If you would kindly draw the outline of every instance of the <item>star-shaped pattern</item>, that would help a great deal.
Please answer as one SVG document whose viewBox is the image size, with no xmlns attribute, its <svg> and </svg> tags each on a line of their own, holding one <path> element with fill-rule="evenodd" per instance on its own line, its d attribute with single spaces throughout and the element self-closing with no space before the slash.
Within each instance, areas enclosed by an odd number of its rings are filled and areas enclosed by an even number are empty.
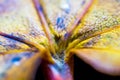
<svg viewBox="0 0 120 80">
<path fill-rule="evenodd" d="M 120 49 L 120 32 L 119 34 L 120 28 L 120 0 L 0 0 L 0 55 L 1 53 L 0 60 L 0 80 L 34 80 L 34 75 L 39 65 L 42 66 L 43 71 L 46 79 L 49 80 L 74 80 L 74 66 L 73 55 L 75 55 L 91 66 L 96 70 L 103 73 L 110 75 L 120 75 Z"/>
</svg>

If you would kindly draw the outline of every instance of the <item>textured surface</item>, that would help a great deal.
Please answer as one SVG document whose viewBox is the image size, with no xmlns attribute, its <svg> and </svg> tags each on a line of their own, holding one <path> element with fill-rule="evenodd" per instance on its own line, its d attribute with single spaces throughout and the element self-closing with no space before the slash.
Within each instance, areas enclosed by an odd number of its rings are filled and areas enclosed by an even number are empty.
<svg viewBox="0 0 120 80">
<path fill-rule="evenodd" d="M 119 3 L 120 5 L 119 1 L 115 0 L 117 1 L 110 0 L 106 1 L 99 0 L 95 2 L 95 4 L 87 14 L 86 14 L 77 28 L 74 32 L 74 33 L 70 39 L 71 43 L 73 40 L 73 42 L 72 46 L 67 47 L 69 48 L 70 47 L 74 47 L 76 45 L 80 42 L 82 42 L 93 37 L 98 36 L 96 39 L 99 39 L 98 38 L 101 34 L 109 32 L 115 28 L 117 28 L 115 29 L 119 28 L 120 22 L 120 15 L 119 8 L 120 10 Z M 96 41 L 94 41 L 95 39 L 94 37 L 93 43 L 94 42 Z M 76 43 L 77 38 L 78 40 Z M 113 7 L 115 8 L 112 8 Z"/>
<path fill-rule="evenodd" d="M 112 0 L 108 0 L 102 1 L 104 0 L 98 0 L 98 3 L 97 1 L 95 6 L 94 4 L 94 6 L 84 18 L 81 22 L 83 22 L 78 26 L 77 31 L 74 32 L 77 33 L 73 36 L 80 37 L 81 40 L 83 40 L 90 37 L 100 33 L 108 31 L 110 29 L 112 29 L 118 27 L 120 24 L 120 11 L 119 13 L 120 8 L 119 5 L 120 5 L 119 1 L 115 0 L 117 1 Z"/>
<path fill-rule="evenodd" d="M 120 45 L 120 37 L 119 39 L 120 33 L 120 0 L 93 0 L 92 7 L 88 6 L 92 0 L 37 0 L 0 0 L 0 35 L 5 34 L 11 36 L 19 37 L 19 40 L 23 40 L 22 44 L 17 38 L 17 40 L 10 38 L 6 38 L 5 36 L 0 36 L 0 73 L 0 80 L 17 80 L 15 79 L 24 80 L 29 80 L 33 79 L 34 75 L 32 74 L 36 71 L 36 67 L 40 64 L 41 58 L 49 61 L 54 59 L 55 65 L 46 63 L 41 66 L 47 66 L 46 73 L 55 78 L 55 79 L 59 77 L 54 76 L 58 74 L 60 79 L 66 79 L 72 80 L 72 72 L 74 75 L 73 69 L 69 69 L 74 67 L 71 65 L 73 64 L 72 55 L 75 54 L 84 61 L 100 72 L 105 73 L 111 75 L 120 75 L 120 49 L 119 51 Z M 47 54 L 52 50 L 50 49 L 55 49 L 56 53 L 54 54 Z M 70 35 L 71 32 L 71 36 L 65 40 L 61 38 Z M 47 73 L 47 69 L 52 71 L 51 73 Z M 54 43 L 55 40 L 58 44 Z M 33 44 L 32 47 L 29 45 Z M 39 6 L 39 1 L 41 2 Z M 57 49 L 55 48 L 57 44 Z M 37 1 L 38 3 L 33 2 Z M 25 43 L 28 42 L 28 44 Z M 43 12 L 42 10 L 43 7 Z"/>
<path fill-rule="evenodd" d="M 1 9 L 5 10 L 6 11 L 1 11 L 0 14 L 0 31 L 6 33 L 10 35 L 16 36 L 23 39 L 31 41 L 35 41 L 33 42 L 40 44 L 40 43 L 42 44 L 46 44 L 44 45 L 48 44 L 48 42 L 44 32 L 41 25 L 38 17 L 33 4 L 31 0 L 25 0 L 27 1 L 20 0 L 16 1 L 18 0 L 6 1 L 8 0 L 5 0 L 1 1 Z M 0 41 L 1 45 L 2 45 L 6 46 L 6 50 L 7 48 L 8 50 L 7 45 L 10 45 L 14 45 L 12 46 L 11 47 L 17 48 L 18 47 L 13 47 L 18 45 L 17 44 L 17 42 L 20 47 L 20 43 L 19 43 L 16 41 L 15 41 L 8 39 L 5 40 L 5 39 L 1 37 Z M 10 46 L 9 46 L 9 50 L 10 48 Z M 5 5 L 8 4 L 10 5 Z"/>
<path fill-rule="evenodd" d="M 120 37 L 119 39 L 120 33 L 119 34 L 120 28 L 120 11 L 119 13 L 120 7 L 120 2 L 117 0 L 108 0 L 102 1 L 104 0 L 98 0 L 98 1 L 84 18 L 82 21 L 82 22 L 78 27 L 76 31 L 74 32 L 73 39 L 70 40 L 75 40 L 71 43 L 70 44 L 68 50 L 69 50 L 75 46 L 76 49 L 71 50 L 71 53 L 74 53 L 84 61 L 89 64 L 97 70 L 103 73 L 114 75 L 119 75 L 119 70 L 120 63 L 119 61 L 120 57 L 119 53 L 120 45 Z"/>
<path fill-rule="evenodd" d="M 48 44 L 48 39 L 47 39 L 40 23 L 40 21 L 38 17 L 37 12 L 36 13 L 35 8 L 32 2 L 32 0 L 0 0 L 0 32 L 2 32 L 12 36 L 15 36 L 25 40 L 32 41 L 37 44 L 41 44 L 45 46 L 49 45 Z M 30 47 L 27 45 L 18 41 L 16 41 L 12 39 L 1 36 L 0 37 L 0 54 L 1 52 L 0 59 L 0 80 L 17 80 L 15 79 L 24 80 L 30 80 L 34 78 L 34 72 L 39 64 L 40 58 L 40 53 L 33 52 L 27 51 L 24 50 L 30 50 Z M 4 53 L 8 53 L 9 54 L 1 55 Z M 24 71 L 24 75 L 23 73 Z"/>
<path fill-rule="evenodd" d="M 54 34 L 60 36 L 64 36 L 65 33 L 70 29 L 71 25 L 75 22 L 77 18 L 83 10 L 86 5 L 90 0 L 56 0 L 58 1 L 50 0 L 52 1 L 46 0 L 41 0 L 40 2 L 42 3 L 43 7 L 44 10 L 47 18 L 49 22 L 49 25 L 51 29 Z"/>
</svg>

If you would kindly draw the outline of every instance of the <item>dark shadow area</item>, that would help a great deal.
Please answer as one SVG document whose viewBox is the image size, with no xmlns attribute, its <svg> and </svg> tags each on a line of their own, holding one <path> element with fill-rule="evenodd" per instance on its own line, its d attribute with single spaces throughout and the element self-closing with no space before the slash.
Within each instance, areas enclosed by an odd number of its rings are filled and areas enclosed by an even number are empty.
<svg viewBox="0 0 120 80">
<path fill-rule="evenodd" d="M 80 59 L 76 56 L 74 56 L 74 80 L 120 80 L 120 76 L 111 76 L 104 74 L 101 73 L 97 71 L 87 64 Z"/>
<path fill-rule="evenodd" d="M 44 77 L 44 75 L 42 74 L 44 74 L 42 70 L 42 66 L 39 66 L 35 75 L 35 79 L 33 80 L 45 80 Z"/>
<path fill-rule="evenodd" d="M 76 56 L 74 56 L 74 80 L 120 80 L 120 76 L 112 76 L 101 73 L 92 68 L 91 66 L 87 64 L 79 58 Z M 35 78 L 35 80 L 45 80 L 45 76 L 42 74 L 44 74 L 43 71 L 42 66 L 39 66 L 36 73 Z"/>
</svg>

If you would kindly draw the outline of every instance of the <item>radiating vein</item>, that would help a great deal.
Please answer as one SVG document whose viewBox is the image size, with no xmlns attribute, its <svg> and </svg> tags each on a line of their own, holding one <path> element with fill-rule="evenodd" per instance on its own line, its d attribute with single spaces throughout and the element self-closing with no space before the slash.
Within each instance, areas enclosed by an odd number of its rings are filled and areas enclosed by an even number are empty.
<svg viewBox="0 0 120 80">
<path fill-rule="evenodd" d="M 33 0 L 34 3 L 37 11 L 40 18 L 40 20 L 44 29 L 45 32 L 49 40 L 50 46 L 51 51 L 55 54 L 55 48 L 54 50 L 55 46 L 53 45 L 55 45 L 52 35 L 49 29 L 49 27 L 47 21 L 45 17 L 45 15 L 43 11 L 42 6 L 40 4 L 39 0 Z"/>
<path fill-rule="evenodd" d="M 69 49 L 73 47 L 79 43 L 83 41 L 84 43 L 84 41 L 99 35 L 101 35 L 105 33 L 107 33 L 113 30 L 114 29 L 116 29 L 120 27 L 120 14 L 119 9 L 120 9 L 119 5 L 120 3 L 116 1 L 108 0 L 109 1 L 104 1 L 98 0 L 98 3 L 91 9 L 87 15 L 86 14 L 82 22 L 78 27 L 75 32 L 72 36 L 70 40 L 69 41 L 70 44 L 69 45 L 67 49 Z M 105 7 L 104 5 L 103 7 L 104 3 L 106 3 Z M 112 8 L 114 5 L 114 7 L 118 7 L 116 8 Z M 111 7 L 112 9 L 111 11 Z M 111 4 L 112 3 L 114 4 Z M 107 7 L 108 6 L 110 7 Z"/>
</svg>

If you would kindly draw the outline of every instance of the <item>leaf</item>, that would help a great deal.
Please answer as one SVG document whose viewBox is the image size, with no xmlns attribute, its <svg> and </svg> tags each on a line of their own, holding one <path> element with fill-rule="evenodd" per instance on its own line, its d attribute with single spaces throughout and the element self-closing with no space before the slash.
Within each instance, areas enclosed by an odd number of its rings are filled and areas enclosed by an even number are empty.
<svg viewBox="0 0 120 80">
<path fill-rule="evenodd" d="M 46 47 L 48 44 L 48 40 L 43 30 L 39 20 L 38 15 L 37 15 L 33 4 L 32 1 L 27 0 L 25 1 L 22 0 L 18 1 L 13 0 L 14 4 L 10 1 L 6 2 L 9 4 L 13 6 L 14 7 L 8 6 L 6 5 L 6 7 L 0 7 L 6 10 L 6 8 L 7 7 L 8 7 L 6 12 L 1 12 L 0 15 L 0 32 L 4 32 L 4 33 L 18 37 L 22 39 L 28 40 L 32 42 L 33 41 L 38 44 L 44 44 Z M 1 4 L 4 4 L 2 5 L 6 4 L 4 0 L 3 2 L 2 0 Z M 28 3 L 27 7 L 26 4 L 26 3 Z"/>
<path fill-rule="evenodd" d="M 84 41 L 93 37 L 98 36 L 101 34 L 108 32 L 114 29 L 115 28 L 119 28 L 120 24 L 120 14 L 119 9 L 120 9 L 119 5 L 120 3 L 116 1 L 108 0 L 106 1 L 98 0 L 98 2 L 96 2 L 89 12 L 85 15 L 83 19 L 77 28 L 74 32 L 74 33 L 70 39 L 69 40 L 70 45 L 69 43 L 68 47 L 67 50 L 68 50 L 74 47 L 79 43 Z M 77 43 L 76 41 L 77 39 Z M 113 8 L 114 7 L 116 8 Z"/>
<path fill-rule="evenodd" d="M 70 50 L 72 51 L 70 52 L 75 54 L 84 61 L 90 65 L 95 69 L 103 73 L 105 73 L 111 75 L 119 75 L 120 71 L 120 59 L 119 61 L 120 57 L 120 53 L 119 55 L 120 51 L 120 50 L 108 49 L 93 48 L 84 48 L 82 49 L 76 49 Z"/>
<path fill-rule="evenodd" d="M 92 67 L 101 72 L 104 73 L 111 75 L 119 75 L 120 71 L 120 59 L 119 61 L 120 57 L 120 49 L 119 51 L 120 47 L 120 37 L 119 39 L 120 34 L 119 31 L 120 33 L 119 14 L 118 12 L 116 18 L 112 18 L 110 24 L 114 24 L 112 25 L 110 25 L 108 29 L 103 27 L 103 25 L 100 26 L 101 30 L 96 30 L 96 32 L 94 32 L 94 28 L 99 27 L 94 25 L 92 27 L 95 27 L 91 29 L 88 29 L 92 26 L 90 26 L 87 28 L 85 27 L 89 24 L 84 24 L 87 25 L 82 27 L 84 28 L 81 28 L 81 33 L 85 31 L 85 33 L 81 34 L 82 35 L 78 37 L 80 38 L 74 39 L 75 40 L 71 43 L 70 43 L 66 51 L 67 51 L 66 58 L 67 61 L 73 54 L 75 54 L 84 61 L 92 66 Z M 108 3 L 112 1 L 109 0 L 106 5 L 110 4 L 108 5 L 111 6 L 111 5 L 116 6 L 118 6 L 116 5 L 120 3 L 118 3 L 114 1 L 115 2 L 112 2 L 113 4 Z M 86 20 L 87 18 L 89 19 L 88 21 L 92 20 L 94 24 L 94 21 L 95 23 L 94 19 L 93 20 L 88 18 L 89 17 L 94 18 L 94 17 L 90 17 L 93 15 L 91 14 L 92 15 L 85 18 Z M 114 22 L 112 22 L 112 20 L 113 20 L 117 21 L 118 25 L 117 23 L 118 26 L 115 26 Z M 113 15 L 111 16 L 116 15 L 114 12 L 114 14 L 110 12 L 109 13 L 109 14 Z M 104 21 L 100 20 L 103 22 L 99 23 L 98 24 L 98 25 L 104 23 Z M 96 21 L 101 18 L 101 17 L 97 18 L 96 17 Z M 87 29 L 91 33 L 87 33 Z M 97 12 L 101 12 L 100 9 L 99 11 L 95 11 Z M 106 22 L 105 24 L 106 24 L 110 22 Z M 105 14 L 108 12 L 103 13 Z M 105 0 L 104 4 L 106 2 Z M 100 7 L 96 8 L 99 9 L 99 8 Z M 117 12 L 116 8 L 114 11 L 116 10 Z M 90 31 L 93 30 L 93 32 Z M 71 48 L 74 47 L 73 49 Z M 102 0 L 98 0 L 100 1 Z M 118 7 L 117 9 L 119 9 Z M 105 10 L 107 10 L 106 8 Z M 100 16 L 99 14 L 98 16 Z M 101 16 L 103 16 L 102 14 Z M 105 21 L 107 21 L 106 19 Z M 96 34 L 97 33 L 99 34 Z M 86 37 L 83 37 L 84 36 Z"/>
<path fill-rule="evenodd" d="M 112 29 L 118 27 L 119 24 L 120 26 L 120 19 L 119 15 L 120 17 L 119 8 L 120 10 L 119 5 L 120 3 L 116 1 L 109 0 L 105 1 L 99 0 L 98 1 L 88 13 L 88 14 L 84 16 L 84 19 L 83 19 L 81 24 L 80 24 L 76 30 L 74 35 L 72 36 L 81 37 L 79 38 L 83 40 L 89 37 L 100 33 L 101 34 L 102 32 L 106 32 L 107 30 Z M 106 3 L 106 5 L 103 4 Z"/>
<path fill-rule="evenodd" d="M 1 74 L 0 79 L 14 80 L 18 79 L 19 80 L 30 80 L 35 76 L 33 76 L 35 72 L 37 67 L 39 66 L 41 59 L 47 60 L 49 62 L 53 61 L 50 54 L 49 50 L 49 45 L 48 40 L 40 22 L 36 11 L 32 1 L 30 0 L 15 0 L 9 1 L 3 0 L 1 1 L 0 2 L 0 41 L 0 76 Z M 44 48 L 48 48 L 48 49 L 46 49 Z M 9 5 L 6 5 L 7 4 Z"/>
<path fill-rule="evenodd" d="M 1 53 L 0 60 L 0 75 L 3 75 L 3 77 L 0 76 L 0 80 L 6 78 L 12 80 L 18 78 L 21 80 L 26 79 L 30 80 L 33 76 L 31 76 L 35 68 L 42 62 L 36 62 L 43 60 L 47 61 L 46 68 L 47 70 L 49 67 L 53 74 L 48 74 L 54 76 L 55 78 L 66 79 L 66 78 L 72 80 L 73 74 L 74 74 L 73 69 L 73 54 L 77 55 L 80 58 L 97 70 L 103 73 L 114 75 L 119 75 L 120 71 L 120 60 L 119 62 L 120 54 L 120 49 L 119 51 L 120 45 L 120 38 L 119 40 L 120 32 L 119 34 L 120 28 L 120 6 L 119 8 L 120 2 L 117 0 L 61 0 L 50 0 L 52 1 L 46 0 L 14 0 L 10 1 L 2 0 L 0 3 L 0 55 Z M 45 73 L 50 73 L 46 70 Z M 58 77 L 56 77 L 56 73 L 57 72 Z M 57 54 L 51 54 L 55 52 Z M 47 65 L 50 63 L 52 65 Z M 16 71 L 19 70 L 19 72 Z M 47 75 L 44 76 L 47 77 Z"/>
<path fill-rule="evenodd" d="M 6 62 L 2 61 L 2 63 L 7 63 L 5 65 L 0 65 L 2 66 L 1 68 L 4 70 L 5 69 L 5 72 L 1 73 L 2 74 L 6 74 L 0 78 L 1 80 L 1 78 L 11 80 L 17 80 L 15 79 L 22 80 L 29 80 L 34 78 L 34 75 L 36 72 L 37 67 L 41 64 L 40 54 L 42 53 L 27 52 L 23 52 L 23 53 L 16 54 L 16 53 L 10 55 L 6 54 L 5 56 L 9 56 L 11 58 L 7 61 L 9 62 Z M 14 61 L 13 63 L 13 59 L 17 58 L 15 57 L 20 57 L 21 55 L 21 60 L 19 61 L 15 61 L 17 62 Z M 12 59 L 12 63 L 10 62 Z M 6 68 L 7 66 L 8 68 L 7 70 Z M 4 68 L 2 67 L 5 66 L 4 67 Z M 7 74 L 7 78 L 6 76 Z"/>
<path fill-rule="evenodd" d="M 119 31 L 120 33 L 120 28 L 116 28 L 118 29 L 114 29 L 109 32 L 107 32 L 95 37 L 93 37 L 82 42 L 77 45 L 76 48 L 78 48 L 82 47 L 80 48 L 84 47 L 88 47 L 89 49 L 89 47 L 96 48 L 101 48 L 114 49 L 119 50 L 120 48 L 120 37 L 119 39 L 120 34 Z"/>
<path fill-rule="evenodd" d="M 119 63 L 120 55 L 120 49 L 119 51 L 120 47 L 120 37 L 119 39 L 120 32 L 119 34 L 120 28 L 116 29 L 114 29 L 109 32 L 105 33 L 95 37 L 89 39 L 80 43 L 76 46 L 76 50 L 73 51 L 76 55 L 92 66 L 96 69 L 100 71 L 101 72 L 113 75 L 119 75 L 120 71 L 120 61 Z"/>
<path fill-rule="evenodd" d="M 54 35 L 59 36 L 60 36 L 64 37 L 65 33 L 66 33 L 71 29 L 71 25 L 75 23 L 77 24 L 79 21 L 78 17 L 79 18 L 82 18 L 80 17 L 84 14 L 82 14 L 84 10 L 85 8 L 86 10 L 86 5 L 87 5 L 91 2 L 93 1 L 91 0 L 71 0 L 69 1 L 65 0 L 67 1 L 63 0 L 56 0 L 58 1 L 51 0 L 53 1 L 46 0 L 42 0 L 40 1 L 42 6 L 43 6 L 43 9 L 46 15 L 47 21 L 48 19 L 49 27 Z"/>
</svg>

